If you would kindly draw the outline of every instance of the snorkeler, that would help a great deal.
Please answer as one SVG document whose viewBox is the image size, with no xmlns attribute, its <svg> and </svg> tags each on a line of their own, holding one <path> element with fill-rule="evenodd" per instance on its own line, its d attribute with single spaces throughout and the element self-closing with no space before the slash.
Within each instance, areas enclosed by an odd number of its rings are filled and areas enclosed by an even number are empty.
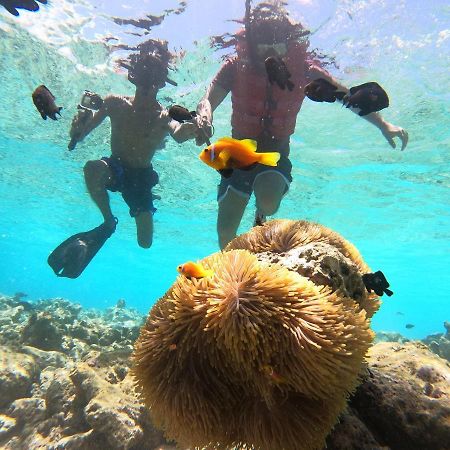
<svg viewBox="0 0 450 450">
<path fill-rule="evenodd" d="M 169 134 L 178 142 L 183 142 L 193 135 L 192 129 L 198 130 L 194 123 L 179 123 L 171 119 L 167 111 L 156 100 L 157 93 L 167 83 L 168 69 L 171 57 L 165 41 L 150 40 L 138 46 L 139 52 L 131 55 L 127 61 L 120 61 L 121 66 L 128 69 L 128 80 L 136 86 L 135 97 L 108 95 L 96 112 L 82 110 L 74 117 L 70 132 L 71 148 L 81 141 L 108 116 L 111 122 L 111 155 L 87 162 L 84 167 L 84 175 L 87 188 L 92 199 L 99 209 L 104 219 L 100 235 L 103 242 L 94 239 L 89 241 L 93 246 L 97 241 L 100 246 L 115 229 L 117 221 L 111 210 L 108 191 L 121 192 L 123 198 L 129 207 L 130 216 L 135 219 L 137 234 L 137 241 L 140 247 L 148 248 L 152 245 L 153 235 L 153 215 L 156 210 L 153 204 L 152 188 L 158 183 L 158 174 L 153 168 L 151 162 L 156 151 L 163 143 L 165 137 Z M 87 264 L 86 258 L 81 258 L 79 264 Z M 80 252 L 91 254 L 80 248 Z"/>
<path fill-rule="evenodd" d="M 293 22 L 280 2 L 262 2 L 251 11 L 248 6 L 245 21 L 245 28 L 237 33 L 231 43 L 235 46 L 237 55 L 225 62 L 211 83 L 206 94 L 197 107 L 198 122 L 211 136 L 213 113 L 231 91 L 232 95 L 232 136 L 237 139 L 252 139 L 257 141 L 258 151 L 280 152 L 281 158 L 276 167 L 270 167 L 259 164 L 247 171 L 237 170 L 228 178 L 222 176 L 218 191 L 218 210 L 217 229 L 220 248 L 224 248 L 235 236 L 251 195 L 255 193 L 256 207 L 255 225 L 264 222 L 266 216 L 272 215 L 278 210 L 282 197 L 287 193 L 291 181 L 290 136 L 294 133 L 297 117 L 305 97 L 304 89 L 307 84 L 319 78 L 325 79 L 346 94 L 350 91 L 336 80 L 317 63 L 309 60 L 308 43 L 302 40 L 308 33 L 301 24 Z M 408 135 L 405 130 L 387 122 L 376 112 L 363 117 L 378 128 L 391 146 L 395 147 L 394 137 L 401 138 L 402 150 L 407 146 Z M 280 59 L 285 63 L 282 79 L 268 78 L 267 68 L 271 72 Z M 197 144 L 201 145 L 205 140 L 197 137 Z M 271 57 L 276 60 L 269 60 L 266 69 L 265 62 Z"/>
</svg>

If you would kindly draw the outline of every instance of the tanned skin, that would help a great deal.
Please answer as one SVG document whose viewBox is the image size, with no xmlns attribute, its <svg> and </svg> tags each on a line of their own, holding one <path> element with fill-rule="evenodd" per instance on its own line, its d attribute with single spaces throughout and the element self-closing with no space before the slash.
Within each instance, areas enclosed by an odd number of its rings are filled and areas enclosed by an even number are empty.
<svg viewBox="0 0 450 450">
<path fill-rule="evenodd" d="M 193 123 L 180 124 L 170 119 L 166 110 L 155 100 L 159 88 L 153 87 L 149 89 L 137 85 L 134 97 L 127 97 L 115 95 L 110 95 L 105 98 L 102 107 L 97 111 L 86 118 L 90 111 L 83 111 L 74 118 L 70 132 L 70 136 L 74 142 L 80 142 L 106 118 L 110 117 L 111 127 L 111 154 L 118 159 L 124 167 L 135 168 L 148 168 L 156 151 L 160 146 L 164 138 L 169 134 L 179 143 L 191 138 L 197 128 Z M 87 188 L 92 199 L 99 209 L 106 223 L 113 225 L 115 220 L 111 210 L 107 187 L 111 183 L 113 175 L 107 164 L 101 160 L 93 160 L 87 162 L 84 167 L 84 175 Z M 153 217 L 151 212 L 142 212 L 135 217 L 138 243 L 142 248 L 148 248 L 152 245 L 153 233 Z"/>
</svg>

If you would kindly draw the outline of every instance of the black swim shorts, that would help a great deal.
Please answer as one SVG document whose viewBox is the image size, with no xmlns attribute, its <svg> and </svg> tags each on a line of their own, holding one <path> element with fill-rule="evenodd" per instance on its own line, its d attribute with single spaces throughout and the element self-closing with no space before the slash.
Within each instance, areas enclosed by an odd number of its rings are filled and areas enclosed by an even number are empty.
<svg viewBox="0 0 450 450">
<path fill-rule="evenodd" d="M 254 182 L 260 174 L 274 172 L 278 173 L 282 176 L 286 183 L 286 187 L 285 192 L 287 192 L 292 181 L 291 171 L 292 165 L 289 159 L 289 138 L 282 140 L 277 140 L 268 138 L 257 140 L 257 152 L 278 152 L 282 155 L 276 167 L 269 166 L 258 164 L 253 168 L 249 170 L 234 170 L 230 178 L 222 177 L 218 187 L 217 200 L 219 202 L 225 197 L 229 189 L 233 190 L 238 194 L 246 198 L 250 197 L 253 191 Z"/>
<path fill-rule="evenodd" d="M 156 210 L 153 204 L 152 188 L 159 182 L 159 177 L 156 171 L 151 166 L 147 168 L 130 168 L 123 165 L 118 158 L 112 157 L 102 157 L 101 160 L 105 162 L 112 172 L 113 176 L 111 183 L 106 187 L 113 192 L 121 192 L 123 198 L 129 207 L 130 217 L 136 217 L 142 212 L 151 212 L 153 215 Z"/>
</svg>

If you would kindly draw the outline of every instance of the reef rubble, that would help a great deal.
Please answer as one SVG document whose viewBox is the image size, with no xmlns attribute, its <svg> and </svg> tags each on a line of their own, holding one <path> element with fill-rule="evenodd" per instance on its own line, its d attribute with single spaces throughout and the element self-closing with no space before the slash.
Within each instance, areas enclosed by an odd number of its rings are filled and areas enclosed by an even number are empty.
<svg viewBox="0 0 450 450">
<path fill-rule="evenodd" d="M 0 296 L 0 448 L 7 450 L 60 449 L 87 449 L 176 450 L 175 445 L 165 440 L 162 432 L 153 427 L 148 411 L 140 401 L 129 373 L 132 348 L 145 318 L 137 311 L 126 307 L 123 301 L 104 311 L 89 310 L 62 298 L 25 302 L 23 296 Z M 422 342 L 380 342 L 369 349 L 367 374 L 351 399 L 347 408 L 327 440 L 327 449 L 443 449 L 450 440 L 450 363 L 435 354 Z M 447 339 L 448 334 L 425 338 L 425 342 Z"/>
<path fill-rule="evenodd" d="M 0 448 L 7 450 L 56 449 L 146 449 L 172 448 L 164 438 L 161 431 L 154 429 L 147 412 L 134 391 L 132 380 L 127 376 L 130 366 L 130 354 L 145 317 L 135 310 L 126 308 L 124 300 L 119 300 L 115 306 L 102 311 L 84 309 L 79 305 L 61 298 L 42 300 L 35 302 L 24 301 L 24 294 L 11 297 L 0 296 Z"/>
<path fill-rule="evenodd" d="M 446 320 L 443 324 L 446 332 L 432 334 L 426 337 L 423 341 L 430 349 L 432 351 L 441 357 L 450 362 L 450 322 Z"/>
</svg>

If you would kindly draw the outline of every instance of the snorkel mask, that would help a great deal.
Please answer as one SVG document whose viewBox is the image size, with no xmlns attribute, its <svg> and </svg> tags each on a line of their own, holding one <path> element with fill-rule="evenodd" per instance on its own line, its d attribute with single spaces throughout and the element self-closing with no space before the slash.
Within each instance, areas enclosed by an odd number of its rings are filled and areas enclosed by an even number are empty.
<svg viewBox="0 0 450 450">
<path fill-rule="evenodd" d="M 159 89 L 165 86 L 168 74 L 168 69 L 166 64 L 164 64 L 158 56 L 151 54 L 137 56 L 135 63 L 130 65 L 128 69 L 128 79 L 132 84 L 148 89 L 154 88 Z"/>
<path fill-rule="evenodd" d="M 245 20 L 245 30 L 254 63 L 259 64 L 268 56 L 285 56 L 290 41 L 299 41 L 309 34 L 308 30 L 304 29 L 302 25 L 293 21 L 289 16 L 287 11 L 280 5 L 268 3 L 261 3 L 251 11 L 247 9 Z"/>
</svg>

